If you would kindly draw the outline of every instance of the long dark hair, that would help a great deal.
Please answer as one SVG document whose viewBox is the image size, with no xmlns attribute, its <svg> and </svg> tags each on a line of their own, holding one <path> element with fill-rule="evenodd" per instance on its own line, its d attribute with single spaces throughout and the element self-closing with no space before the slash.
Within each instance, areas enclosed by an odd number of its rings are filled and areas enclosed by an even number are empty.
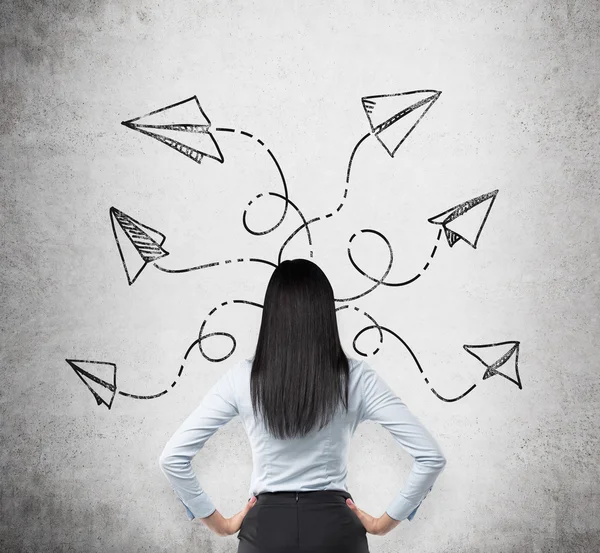
<svg viewBox="0 0 600 553">
<path fill-rule="evenodd" d="M 272 274 L 266 290 L 261 325 L 251 372 L 251 397 L 255 415 L 260 413 L 268 432 L 280 439 L 304 436 L 319 424 L 319 431 L 332 419 L 341 401 L 346 411 L 348 407 L 349 362 L 340 342 L 332 287 L 324 272 L 314 263 L 304 258 L 281 261 Z"/>
</svg>

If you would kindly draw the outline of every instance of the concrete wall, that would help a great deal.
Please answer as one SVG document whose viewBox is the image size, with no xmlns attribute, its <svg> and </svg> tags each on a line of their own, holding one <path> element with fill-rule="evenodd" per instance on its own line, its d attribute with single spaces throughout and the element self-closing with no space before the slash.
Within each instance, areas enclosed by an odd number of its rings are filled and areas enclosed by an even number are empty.
<svg viewBox="0 0 600 553">
<path fill-rule="evenodd" d="M 1 164 L 2 200 L 0 448 L 0 550 L 10 552 L 235 552 L 236 537 L 216 537 L 199 521 L 189 523 L 156 462 L 164 443 L 216 379 L 235 361 L 252 355 L 261 315 L 260 304 L 273 267 L 248 258 L 276 261 L 282 244 L 303 222 L 291 203 L 282 224 L 267 234 L 282 218 L 284 189 L 275 158 L 285 178 L 289 198 L 305 218 L 319 220 L 291 240 L 281 258 L 312 257 L 328 274 L 338 299 L 356 296 L 338 316 L 347 355 L 367 358 L 438 438 L 448 458 L 447 467 L 415 518 L 383 537 L 369 536 L 372 552 L 490 553 L 593 552 L 600 550 L 598 311 L 600 12 L 598 2 L 187 2 L 2 2 L 1 6 Z M 359 506 L 378 517 L 402 484 L 412 461 L 382 428 L 367 422 L 357 430 L 350 455 L 348 485 Z M 251 469 L 250 448 L 238 418 L 213 436 L 194 462 L 203 485 L 225 517 L 235 514 L 246 501 Z M 120 123 L 197 95 L 225 161 L 204 157 L 200 163 Z M 424 89 L 443 92 L 392 158 L 373 135 L 358 147 L 346 185 L 347 163 L 355 145 L 371 129 L 360 98 Z M 219 261 L 218 265 L 183 273 L 168 273 L 148 264 L 130 286 L 112 233 L 111 207 L 163 234 L 165 255 L 155 262 L 164 269 L 183 269 Z M 475 248 L 462 239 L 451 247 L 428 218 L 494 189 L 498 191 Z M 462 346 L 519 341 L 518 379 L 514 355 L 485 381 L 486 367 Z M 105 362 L 116 365 L 116 388 L 98 385 L 99 404 L 67 360 Z M 476 350 L 492 364 L 503 353 L 496 347 Z M 373 320 L 397 335 L 372 329 L 354 337 Z M 157 399 L 136 399 L 123 394 L 151 395 L 168 390 Z M 146 255 L 162 255 L 155 238 Z M 420 278 L 405 286 L 387 286 L 416 276 Z M 111 378 L 113 365 L 94 368 Z"/>
</svg>

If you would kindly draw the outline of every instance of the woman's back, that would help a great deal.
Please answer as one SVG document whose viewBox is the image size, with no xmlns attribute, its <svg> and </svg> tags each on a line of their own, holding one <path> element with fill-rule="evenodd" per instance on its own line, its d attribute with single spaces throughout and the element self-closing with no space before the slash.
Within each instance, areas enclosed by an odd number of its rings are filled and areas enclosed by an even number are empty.
<svg viewBox="0 0 600 553">
<path fill-rule="evenodd" d="M 347 463 L 349 442 L 357 426 L 363 421 L 370 420 L 377 422 L 389 431 L 397 442 L 415 459 L 411 472 L 404 485 L 386 509 L 387 514 L 396 520 L 411 519 L 446 463 L 445 457 L 435 439 L 387 384 L 367 362 L 350 358 L 348 408 L 347 412 L 341 407 L 332 421 L 320 430 L 316 429 L 301 438 L 279 439 L 268 433 L 260 418 L 254 415 L 250 394 L 251 360 L 247 359 L 237 363 L 220 378 L 204 397 L 200 405 L 184 422 L 166 445 L 160 459 L 161 466 L 186 508 L 190 518 L 209 516 L 216 508 L 201 488 L 192 469 L 190 461 L 216 431 L 237 415 L 241 417 L 252 447 L 253 469 L 249 491 L 252 496 L 264 492 L 330 490 L 346 490 Z"/>
<path fill-rule="evenodd" d="M 239 529 L 240 553 L 265 553 L 271 550 L 281 553 L 287 551 L 364 553 L 368 551 L 365 532 L 383 534 L 395 527 L 401 519 L 412 518 L 445 464 L 445 458 L 435 440 L 401 400 L 366 361 L 348 358 L 340 341 L 333 290 L 324 272 L 308 259 L 283 260 L 274 270 L 266 290 L 261 323 L 254 357 L 235 363 L 212 387 L 195 410 L 183 423 L 166 445 L 160 459 L 160 465 L 186 509 L 189 518 L 210 519 L 211 527 L 223 528 L 222 518 L 212 501 L 202 489 L 191 466 L 191 460 L 213 434 L 235 416 L 241 417 L 252 447 L 253 467 L 249 492 L 258 498 Z M 351 499 L 346 483 L 349 442 L 358 425 L 367 419 L 383 425 L 415 460 L 405 484 L 388 505 L 385 514 L 375 519 L 345 501 Z"/>
<path fill-rule="evenodd" d="M 414 514 L 423 498 L 423 489 L 430 489 L 446 461 L 441 449 L 434 438 L 388 385 L 366 361 L 349 358 L 348 405 L 347 411 L 341 407 L 332 421 L 320 430 L 316 428 L 308 434 L 300 438 L 281 440 L 269 434 L 260 418 L 255 416 L 252 406 L 249 384 L 252 361 L 247 359 L 235 365 L 231 370 L 234 397 L 252 448 L 253 468 L 249 492 L 254 495 L 263 492 L 328 490 L 326 489 L 349 490 L 346 484 L 349 443 L 358 425 L 367 420 L 376 421 L 388 430 L 399 444 L 415 458 L 412 474 L 407 483 L 386 510 L 391 517 L 400 520 Z"/>
<path fill-rule="evenodd" d="M 303 491 L 333 489 L 346 489 L 346 463 L 349 442 L 359 422 L 362 394 L 360 386 L 361 361 L 350 359 L 349 368 L 349 383 L 348 412 L 341 406 L 333 420 L 320 430 L 316 427 L 308 434 L 299 438 L 279 439 L 268 433 L 260 416 L 256 417 L 253 410 L 250 394 L 250 382 L 251 360 L 247 359 L 233 367 L 232 374 L 234 378 L 236 399 L 240 416 L 246 430 L 251 445 L 253 458 L 253 470 L 249 492 L 255 495 L 264 491 L 287 491 L 292 490 Z"/>
</svg>

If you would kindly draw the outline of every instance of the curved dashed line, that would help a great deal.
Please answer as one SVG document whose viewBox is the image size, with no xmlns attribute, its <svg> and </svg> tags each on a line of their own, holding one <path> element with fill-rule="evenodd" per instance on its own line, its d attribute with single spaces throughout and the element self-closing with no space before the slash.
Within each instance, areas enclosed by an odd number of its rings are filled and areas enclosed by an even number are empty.
<svg viewBox="0 0 600 553">
<path fill-rule="evenodd" d="M 225 360 L 233 354 L 236 348 L 236 340 L 230 333 L 224 332 L 215 332 L 203 335 L 203 331 L 208 323 L 208 319 L 217 312 L 220 307 L 224 307 L 230 303 L 241 303 L 263 308 L 261 304 L 244 300 L 232 300 L 231 302 L 225 301 L 218 306 L 213 307 L 209 312 L 208 317 L 203 320 L 200 327 L 198 339 L 193 344 L 198 344 L 201 355 L 207 360 L 215 362 L 219 362 Z M 420 373 L 423 374 L 424 372 L 418 359 L 412 350 L 408 345 L 398 334 L 386 327 L 379 325 L 376 321 L 373 316 L 366 311 L 361 311 L 358 306 L 354 306 L 352 309 L 368 318 L 373 324 L 362 329 L 356 334 L 353 340 L 352 345 L 355 352 L 364 357 L 378 353 L 381 350 L 381 346 L 377 347 L 369 355 L 358 349 L 356 342 L 362 333 L 373 328 L 377 328 L 379 332 L 379 343 L 383 344 L 383 331 L 387 331 L 400 341 L 408 351 L 413 359 Z M 223 357 L 219 358 L 214 358 L 207 355 L 202 348 L 202 340 L 212 336 L 227 336 L 232 340 L 233 344 L 231 351 Z M 465 392 L 458 398 L 448 399 L 441 396 L 431 387 L 431 391 L 444 401 L 456 401 L 470 392 L 475 386 L 474 384 L 470 389 Z M 336 311 L 351 308 L 348 304 L 335 308 Z M 425 384 L 429 384 L 429 379 L 424 377 Z"/>
<path fill-rule="evenodd" d="M 167 273 L 184 273 L 210 267 L 215 267 L 221 264 L 227 264 L 235 262 L 239 263 L 247 261 L 250 262 L 257 262 L 269 265 L 275 268 L 278 266 L 274 263 L 265 259 L 255 258 L 249 258 L 246 260 L 243 258 L 238 258 L 234 260 L 232 259 L 227 259 L 223 261 L 217 261 L 204 264 L 192 267 L 181 269 L 172 269 L 163 267 L 154 262 L 155 267 L 160 270 Z"/>
<path fill-rule="evenodd" d="M 280 250 L 278 258 L 278 263 L 280 263 L 282 254 L 284 248 L 294 235 L 305 227 L 309 244 L 312 245 L 312 238 L 305 218 L 298 206 L 293 202 L 289 198 L 286 180 L 284 174 L 278 161 L 270 148 L 266 147 L 264 141 L 256 137 L 252 133 L 242 130 L 236 131 L 236 129 L 225 127 L 216 127 L 215 131 L 234 133 L 239 132 L 240 135 L 256 140 L 257 143 L 265 148 L 268 154 L 278 171 L 284 190 L 284 195 L 269 191 L 268 195 L 283 199 L 285 203 L 283 214 L 280 220 L 271 228 L 260 232 L 252 230 L 248 225 L 246 221 L 248 211 L 247 207 L 243 212 L 242 223 L 246 231 L 254 235 L 262 235 L 270 233 L 278 227 L 284 220 L 287 214 L 288 206 L 292 206 L 294 210 L 298 213 L 304 223 L 290 235 Z M 182 269 L 170 269 L 154 263 L 154 266 L 161 271 L 169 273 L 183 273 L 216 266 L 222 263 L 227 264 L 232 262 L 231 258 L 221 262 L 217 261 Z M 267 260 L 253 258 L 249 258 L 248 261 L 255 261 L 265 263 L 275 268 L 277 265 Z M 256 200 L 266 195 L 260 192 L 246 204 L 249 206 Z M 238 258 L 237 261 L 242 262 L 244 258 Z M 312 247 L 310 251 L 310 256 L 313 257 Z"/>
<path fill-rule="evenodd" d="M 213 362 L 221 362 L 230 357 L 235 351 L 237 343 L 234 336 L 227 332 L 215 332 L 204 334 L 204 330 L 210 319 L 219 309 L 231 304 L 244 304 L 256 307 L 263 308 L 262 304 L 246 300 L 235 299 L 230 301 L 224 301 L 210 310 L 207 316 L 201 323 L 197 339 L 190 344 L 183 357 L 185 362 L 193 348 L 197 345 L 202 356 L 207 360 Z M 388 328 L 377 323 L 373 316 L 366 311 L 355 306 L 351 308 L 356 312 L 368 318 L 373 324 L 365 326 L 357 332 L 352 342 L 352 347 L 357 354 L 363 357 L 373 356 L 380 351 L 384 341 L 383 331 L 390 333 L 404 346 L 411 356 L 419 372 L 424 378 L 424 383 L 429 384 L 429 379 L 424 376 L 424 372 L 418 359 L 406 341 L 395 332 Z M 232 341 L 231 351 L 224 356 L 219 358 L 211 357 L 203 350 L 202 341 L 214 336 L 228 336 Z M 357 341 L 363 333 L 376 327 L 379 334 L 379 345 L 370 354 L 366 354 L 357 347 Z M 120 395 L 136 399 L 153 399 L 163 396 L 175 387 L 184 370 L 184 362 L 180 367 L 175 380 L 170 384 L 170 388 L 167 388 L 156 394 L 150 395 L 141 395 L 118 391 Z M 470 388 L 457 397 L 447 398 L 440 395 L 433 387 L 429 389 L 441 400 L 447 402 L 454 402 L 464 397 L 476 387 L 474 383 Z M 350 308 L 349 303 L 335 308 L 335 312 Z"/>
<path fill-rule="evenodd" d="M 251 230 L 246 221 L 249 206 L 255 201 L 265 196 L 264 192 L 257 194 L 253 199 L 249 200 L 246 208 L 243 213 L 242 222 L 246 231 L 254 235 L 262 235 L 270 233 L 280 225 L 286 217 L 288 206 L 292 207 L 300 217 L 303 222 L 284 241 L 278 253 L 277 264 L 281 263 L 284 250 L 296 234 L 306 228 L 310 259 L 314 257 L 313 244 L 309 225 L 333 216 L 334 212 L 312 218 L 308 221 L 298 206 L 293 202 L 289 198 L 286 180 L 278 161 L 272 152 L 261 139 L 256 137 L 250 132 L 227 127 L 217 127 L 215 131 L 231 133 L 238 133 L 242 136 L 253 139 L 260 145 L 264 147 L 278 170 L 284 189 L 284 195 L 269 191 L 268 195 L 284 200 L 284 207 L 283 214 L 279 221 L 271 228 L 260 232 Z M 390 252 L 390 261 L 387 269 L 382 277 L 378 279 L 366 273 L 353 260 L 350 248 L 346 249 L 351 263 L 357 271 L 367 278 L 375 282 L 374 286 L 359 294 L 346 298 L 334 298 L 338 302 L 351 301 L 362 297 L 371 292 L 380 285 L 391 286 L 404 286 L 414 282 L 428 269 L 437 250 L 437 244 L 443 232 L 440 227 L 436 240 L 427 262 L 418 273 L 411 278 L 401 282 L 386 282 L 385 277 L 389 274 L 393 261 L 393 252 L 389 240 L 382 234 L 371 229 L 362 229 L 361 232 L 375 232 L 385 241 Z M 193 267 L 181 269 L 169 269 L 154 263 L 155 267 L 162 271 L 170 273 L 183 273 L 215 266 L 232 263 L 232 259 L 227 259 L 221 262 L 206 263 Z M 360 146 L 372 134 L 367 132 L 357 143 L 354 147 L 349 160 L 346 175 L 346 183 L 349 183 L 353 160 Z M 255 261 L 264 263 L 276 268 L 277 265 L 267 260 L 254 258 L 249 258 L 248 261 Z M 342 208 L 345 202 L 341 202 L 334 211 L 339 212 Z M 343 198 L 347 199 L 348 187 L 343 191 Z M 350 244 L 357 234 L 353 234 L 349 240 Z M 236 262 L 242 262 L 244 258 L 238 258 Z"/>
<path fill-rule="evenodd" d="M 232 334 L 225 332 L 214 332 L 207 334 L 203 334 L 204 329 L 208 323 L 211 316 L 217 312 L 219 308 L 232 304 L 246 304 L 261 308 L 264 306 L 258 303 L 245 300 L 234 300 L 230 301 L 224 301 L 218 306 L 213 307 L 209 312 L 208 316 L 202 321 L 199 332 L 198 338 L 192 346 L 197 343 L 201 354 L 207 361 L 218 362 L 223 361 L 232 355 L 235 351 L 237 342 Z M 363 327 L 355 336 L 352 342 L 352 346 L 355 352 L 363 357 L 373 356 L 379 352 L 383 343 L 383 331 L 388 332 L 402 344 L 411 356 L 420 374 L 423 378 L 425 384 L 429 384 L 429 379 L 425 376 L 424 371 L 417 357 L 406 341 L 394 331 L 377 323 L 373 316 L 366 311 L 360 309 L 357 305 L 351 308 L 356 312 L 368 318 L 374 324 Z M 230 352 L 221 358 L 215 358 L 211 357 L 205 353 L 202 347 L 203 340 L 212 336 L 227 336 L 232 340 L 233 346 Z M 365 332 L 377 327 L 379 334 L 379 346 L 374 349 L 370 354 L 366 354 L 357 347 L 356 343 L 360 336 Z M 474 384 L 460 395 L 453 398 L 446 398 L 437 393 L 435 389 L 431 387 L 430 391 L 435 394 L 438 399 L 447 402 L 453 402 L 464 397 L 474 389 L 476 385 Z M 349 303 L 335 308 L 336 312 L 341 310 L 350 308 Z"/>
<path fill-rule="evenodd" d="M 281 259 L 284 247 L 289 242 L 292 237 L 305 227 L 308 229 L 308 224 L 324 219 L 330 218 L 341 210 L 344 205 L 343 201 L 336 207 L 335 212 L 329 212 L 322 216 L 318 216 L 307 222 L 306 221 L 295 230 L 292 233 L 286 240 L 279 253 L 279 259 Z M 353 149 L 349 159 L 346 174 L 346 184 L 349 184 L 351 169 L 354 157 L 360 146 L 372 133 L 367 133 L 357 142 Z M 343 191 L 343 199 L 346 200 L 347 198 L 349 188 L 345 187 Z M 309 248 L 309 256 L 313 258 L 313 249 Z M 312 243 L 309 236 L 309 245 L 312 245 Z"/>
<path fill-rule="evenodd" d="M 214 130 L 217 131 L 233 133 L 237 132 L 242 136 L 254 139 L 259 145 L 266 149 L 266 150 L 277 169 L 283 186 L 286 201 L 284 205 L 283 213 L 279 221 L 271 228 L 260 232 L 251 230 L 246 223 L 246 219 L 248 208 L 244 210 L 242 219 L 244 227 L 249 234 L 258 235 L 263 235 L 271 232 L 280 226 L 286 217 L 289 203 L 289 196 L 285 176 L 277 159 L 270 148 L 266 147 L 265 143 L 260 139 L 255 137 L 252 133 L 242 130 L 237 130 L 232 128 L 218 127 Z M 262 192 L 254 197 L 257 199 L 263 196 Z M 252 205 L 253 200 L 249 200 L 248 206 Z"/>
<path fill-rule="evenodd" d="M 369 327 L 363 328 L 357 335 L 355 339 L 364 332 L 376 326 L 381 331 L 383 330 L 391 334 L 404 346 L 411 356 L 422 376 L 424 373 L 423 369 L 417 357 L 410 347 L 397 333 L 386 327 L 375 324 Z M 460 395 L 453 398 L 447 398 L 440 395 L 434 388 L 430 388 L 430 391 L 439 399 L 446 402 L 454 402 L 464 397 L 472 391 L 477 386 L 474 384 Z M 423 376 L 425 384 L 429 384 L 429 379 Z"/>
<path fill-rule="evenodd" d="M 134 394 L 118 390 L 117 393 L 121 395 L 135 399 L 154 399 L 163 396 L 171 390 L 167 388 L 156 394 L 148 395 L 142 395 Z M 186 362 L 189 354 L 197 343 L 196 339 L 188 348 L 185 353 L 183 357 Z M 182 363 L 177 374 L 177 379 L 181 378 L 184 368 L 184 364 Z M 174 388 L 178 380 L 174 380 L 170 385 L 170 389 Z"/>
<path fill-rule="evenodd" d="M 368 274 L 357 265 L 352 255 L 350 246 L 347 249 L 347 254 L 350 262 L 357 272 L 376 283 L 375 285 L 363 292 L 351 297 L 343 298 L 335 298 L 335 301 L 349 301 L 361 298 L 372 291 L 380 285 L 396 287 L 400 286 L 404 286 L 416 281 L 429 266 L 431 262 L 427 262 L 421 271 L 411 278 L 401 282 L 386 282 L 385 279 L 391 269 L 394 260 L 392 247 L 390 241 L 380 232 L 373 229 L 361 229 L 361 233 L 373 233 L 381 237 L 387 245 L 389 252 L 389 261 L 388 266 L 382 277 L 378 279 Z M 441 228 L 437 235 L 435 244 L 430 255 L 431 260 L 437 251 L 437 243 L 441 236 Z M 357 234 L 353 233 L 349 240 L 350 245 L 357 235 Z"/>
<path fill-rule="evenodd" d="M 208 323 L 210 318 L 222 307 L 232 304 L 245 304 L 254 306 L 262 309 L 263 305 L 252 301 L 235 299 L 234 300 L 221 302 L 222 303 L 210 309 L 207 316 L 202 322 L 199 330 L 198 337 L 190 347 L 186 355 L 187 355 L 193 346 L 198 345 L 200 353 L 207 361 L 216 362 L 220 362 L 225 360 L 231 356 L 235 351 L 237 343 L 234 336 L 227 332 L 214 332 L 207 334 L 203 333 L 205 328 Z M 203 349 L 202 342 L 207 338 L 213 336 L 227 336 L 232 342 L 232 348 L 225 356 L 217 358 L 209 356 Z M 374 324 L 367 328 L 380 327 L 372 315 L 365 311 L 361 312 L 359 307 L 353 306 L 353 310 L 360 313 L 369 319 Z M 353 345 L 354 350 L 360 355 L 364 357 L 368 355 L 361 351 L 356 346 L 357 335 L 354 340 Z M 336 312 L 343 309 L 347 309 L 351 306 L 347 304 L 334 309 Z M 383 334 L 380 328 L 379 333 L 380 343 L 383 343 Z M 378 347 L 369 355 L 373 355 L 379 351 L 380 347 Z"/>
</svg>

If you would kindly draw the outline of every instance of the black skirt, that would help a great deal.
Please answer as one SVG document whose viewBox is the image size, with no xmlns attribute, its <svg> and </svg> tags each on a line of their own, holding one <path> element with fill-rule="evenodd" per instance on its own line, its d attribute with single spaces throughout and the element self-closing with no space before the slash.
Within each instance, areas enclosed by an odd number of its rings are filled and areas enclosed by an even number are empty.
<svg viewBox="0 0 600 553">
<path fill-rule="evenodd" d="M 366 531 L 361 521 L 345 502 L 347 498 L 352 498 L 351 494 L 344 490 L 322 490 L 301 492 L 266 492 L 258 494 L 256 503 L 245 516 L 238 534 L 239 543 L 237 553 L 369 553 Z"/>
</svg>

